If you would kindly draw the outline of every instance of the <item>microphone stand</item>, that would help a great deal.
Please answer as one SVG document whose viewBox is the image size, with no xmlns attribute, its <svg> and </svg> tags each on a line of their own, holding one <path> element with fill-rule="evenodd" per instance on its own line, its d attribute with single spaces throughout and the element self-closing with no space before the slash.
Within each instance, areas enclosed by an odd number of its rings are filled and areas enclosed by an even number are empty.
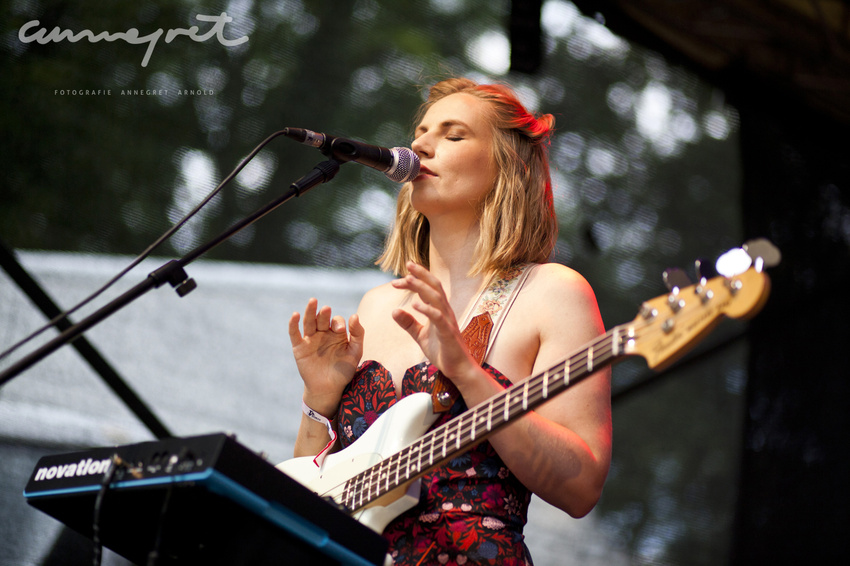
<svg viewBox="0 0 850 566">
<path fill-rule="evenodd" d="M 146 279 L 85 318 L 69 327 L 54 338 L 12 365 L 0 373 L 0 387 L 27 369 L 31 367 L 64 345 L 69 343 L 91 328 L 154 288 L 159 288 L 168 282 L 182 298 L 197 287 L 195 281 L 189 277 L 185 270 L 185 266 L 277 208 L 292 198 L 297 197 L 321 183 L 329 182 L 339 170 L 341 162 L 331 158 L 316 165 L 310 172 L 291 184 L 287 192 L 232 226 L 208 242 L 199 246 L 178 260 L 171 260 L 148 275 Z"/>
</svg>

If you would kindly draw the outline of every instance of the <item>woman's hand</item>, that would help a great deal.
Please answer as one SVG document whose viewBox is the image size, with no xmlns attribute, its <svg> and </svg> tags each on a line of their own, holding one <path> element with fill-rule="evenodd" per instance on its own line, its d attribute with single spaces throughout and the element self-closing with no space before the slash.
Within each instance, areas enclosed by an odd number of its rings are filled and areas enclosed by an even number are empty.
<svg viewBox="0 0 850 566">
<path fill-rule="evenodd" d="M 362 356 L 365 331 L 356 314 L 350 316 L 348 332 L 343 317 L 339 316 L 332 317 L 330 307 L 326 306 L 317 311 L 318 301 L 312 297 L 308 302 L 304 315 L 302 334 L 299 328 L 300 314 L 296 311 L 289 320 L 289 334 L 297 367 L 305 385 L 304 402 L 313 409 L 323 415 L 331 418 L 336 412 L 345 386 L 351 381 Z"/>
<path fill-rule="evenodd" d="M 392 314 L 393 318 L 418 344 L 427 358 L 460 388 L 465 378 L 480 369 L 469 353 L 463 341 L 456 318 L 439 280 L 423 267 L 413 262 L 407 262 L 408 275 L 391 283 L 395 288 L 407 290 L 417 294 L 419 300 L 413 303 L 412 308 L 427 318 L 422 324 L 410 313 L 402 309 L 395 309 Z"/>
</svg>

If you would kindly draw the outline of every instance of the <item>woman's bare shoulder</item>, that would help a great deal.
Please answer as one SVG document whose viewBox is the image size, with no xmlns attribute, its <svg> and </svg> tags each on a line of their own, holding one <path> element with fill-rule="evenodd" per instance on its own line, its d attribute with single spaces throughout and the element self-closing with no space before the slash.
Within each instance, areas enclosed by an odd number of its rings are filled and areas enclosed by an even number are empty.
<svg viewBox="0 0 850 566">
<path fill-rule="evenodd" d="M 394 309 L 400 305 L 407 293 L 393 287 L 391 282 L 387 282 L 371 289 L 364 294 L 360 302 L 358 309 L 358 313 L 361 317 L 372 315 Z"/>
<path fill-rule="evenodd" d="M 560 263 L 546 263 L 537 265 L 530 275 L 528 283 L 529 289 L 533 291 L 530 295 L 535 296 L 543 300 L 560 299 L 569 299 L 573 301 L 590 301 L 594 306 L 596 302 L 595 295 L 590 283 L 577 271 Z"/>
<path fill-rule="evenodd" d="M 588 281 L 576 270 L 558 263 L 539 264 L 531 274 L 521 297 L 523 311 L 543 335 L 549 335 L 553 329 L 571 328 L 576 340 L 583 340 L 602 331 L 603 327 L 599 308 L 594 291 Z"/>
</svg>

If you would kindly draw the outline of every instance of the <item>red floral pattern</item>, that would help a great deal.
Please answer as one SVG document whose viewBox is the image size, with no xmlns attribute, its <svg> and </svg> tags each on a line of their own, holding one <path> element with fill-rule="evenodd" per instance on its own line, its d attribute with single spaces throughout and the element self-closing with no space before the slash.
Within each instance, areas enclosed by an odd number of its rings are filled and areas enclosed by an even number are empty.
<svg viewBox="0 0 850 566">
<path fill-rule="evenodd" d="M 390 542 L 390 552 L 397 566 L 459 565 L 526 566 L 532 563 L 522 532 L 526 519 L 531 493 L 505 466 L 489 442 L 484 442 L 424 476 L 419 504 L 398 517 L 385 528 L 384 535 Z M 397 400 L 391 375 L 379 362 L 369 361 L 362 364 L 344 393 L 338 417 L 339 435 L 343 449 L 359 438 L 378 416 L 391 407 Z M 402 397 L 418 392 L 430 392 L 437 372 L 434 366 L 424 362 L 407 370 L 402 383 Z M 468 408 L 460 398 L 432 427 L 440 426 Z M 485 364 L 483 368 L 506 387 L 511 383 L 495 369 Z"/>
</svg>

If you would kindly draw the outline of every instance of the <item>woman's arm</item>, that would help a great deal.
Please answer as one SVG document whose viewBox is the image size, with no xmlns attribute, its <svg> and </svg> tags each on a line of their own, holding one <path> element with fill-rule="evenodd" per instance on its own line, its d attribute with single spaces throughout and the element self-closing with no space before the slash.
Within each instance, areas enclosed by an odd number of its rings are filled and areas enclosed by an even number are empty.
<svg viewBox="0 0 850 566">
<path fill-rule="evenodd" d="M 504 462 L 519 479 L 538 496 L 576 517 L 584 516 L 596 505 L 607 476 L 611 453 L 610 371 L 602 370 L 492 436 L 490 440 Z M 556 264 L 546 264 L 538 268 L 509 315 L 537 339 L 531 341 L 536 352 L 509 352 L 518 356 L 529 355 L 532 374 L 541 372 L 561 361 L 568 355 L 600 334 L 603 330 L 595 298 L 587 282 L 572 270 Z M 433 363 L 456 384 L 468 406 L 473 406 L 503 391 L 503 387 L 475 363 L 464 347 L 456 321 L 438 281 L 421 266 L 410 266 L 411 274 L 394 285 L 416 292 L 422 301 L 413 307 L 428 318 L 421 324 L 409 313 L 397 310 L 394 314 L 397 323 L 410 333 Z"/>
</svg>

